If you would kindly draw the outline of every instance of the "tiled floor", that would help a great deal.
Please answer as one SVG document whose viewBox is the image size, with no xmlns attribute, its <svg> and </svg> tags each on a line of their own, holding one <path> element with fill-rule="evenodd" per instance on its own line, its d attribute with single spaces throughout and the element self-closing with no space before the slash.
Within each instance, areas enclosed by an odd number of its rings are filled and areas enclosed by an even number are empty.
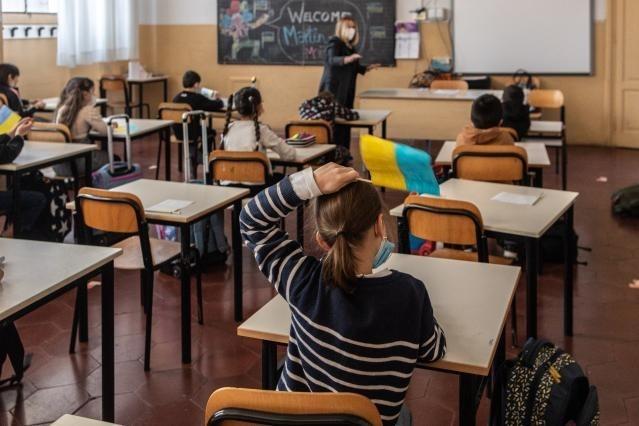
<svg viewBox="0 0 639 426">
<path fill-rule="evenodd" d="M 592 247 L 594 252 L 579 254 L 590 265 L 578 267 L 575 291 L 575 338 L 563 338 L 562 331 L 561 267 L 549 265 L 540 280 L 539 313 L 540 335 L 550 339 L 574 354 L 598 387 L 604 424 L 639 424 L 639 291 L 629 290 L 626 285 L 634 275 L 639 277 L 639 220 L 618 220 L 610 214 L 610 193 L 620 187 L 639 182 L 639 151 L 576 147 L 570 149 L 570 188 L 581 193 L 576 210 L 576 225 L 581 244 Z M 235 336 L 236 323 L 232 321 L 232 269 L 228 266 L 207 271 L 204 284 L 205 325 L 201 326 L 193 319 L 193 363 L 185 366 L 180 363 L 179 306 L 179 283 L 166 275 L 157 275 L 154 299 L 154 326 L 151 373 L 144 373 L 142 366 L 144 319 L 139 303 L 138 274 L 117 273 L 116 278 L 116 422 L 129 425 L 197 425 L 203 422 L 203 409 L 211 392 L 222 386 L 260 387 L 260 348 L 259 343 Z M 27 425 L 49 423 L 64 413 L 100 418 L 100 387 L 99 290 L 90 292 L 91 340 L 74 355 L 67 354 L 74 294 L 68 294 L 20 320 L 18 325 L 28 350 L 34 353 L 33 364 L 21 388 L 0 393 L 0 425 Z M 407 399 L 417 425 L 448 425 L 457 423 L 457 382 L 455 377 L 439 373 L 416 371 Z M 273 296 L 273 292 L 245 251 L 245 316 L 254 312 Z M 155 142 L 136 143 L 135 156 L 146 169 L 155 159 Z M 523 281 L 519 293 L 520 335 L 524 333 Z M 384 197 L 391 207 L 401 200 L 401 194 L 388 191 Z M 479 424 L 486 424 L 488 405 L 485 399 L 480 407 Z M 545 181 L 548 187 L 558 187 L 557 176 L 550 170 Z M 596 183 L 597 176 L 608 176 L 608 183 Z M 291 219 L 288 229 L 295 229 Z"/>
</svg>

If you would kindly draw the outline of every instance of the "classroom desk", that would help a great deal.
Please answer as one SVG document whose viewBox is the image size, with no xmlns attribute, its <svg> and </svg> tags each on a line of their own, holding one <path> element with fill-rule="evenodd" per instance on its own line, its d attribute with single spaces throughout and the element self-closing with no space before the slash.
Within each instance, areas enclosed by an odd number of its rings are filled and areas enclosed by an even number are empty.
<svg viewBox="0 0 639 426">
<path fill-rule="evenodd" d="M 155 75 L 150 77 L 140 78 L 127 78 L 127 84 L 128 82 L 130 96 L 133 96 L 133 89 L 136 85 L 138 87 L 139 99 L 139 117 L 142 118 L 143 116 L 144 90 L 144 86 L 147 85 L 157 83 L 162 83 L 163 89 L 163 102 L 168 102 L 168 76 L 164 75 Z"/>
<path fill-rule="evenodd" d="M 505 355 L 503 332 L 507 314 L 520 277 L 520 268 L 516 267 L 457 261 L 399 254 L 392 254 L 385 267 L 408 273 L 423 281 L 427 288 L 435 315 L 446 336 L 447 342 L 447 353 L 443 359 L 431 364 L 419 364 L 417 366 L 460 375 L 460 421 L 462 425 L 473 424 L 482 386 L 480 381 L 490 375 L 492 366 L 497 367 L 503 362 Z M 262 386 L 266 389 L 274 389 L 277 381 L 277 363 L 276 344 L 287 345 L 291 323 L 290 307 L 279 294 L 237 328 L 238 335 L 262 341 Z"/>
<path fill-rule="evenodd" d="M 171 126 L 175 123 L 170 120 L 148 119 L 130 119 L 130 137 L 132 142 L 149 136 L 157 133 L 159 137 L 159 143 L 165 142 L 165 180 L 171 180 L 170 145 Z M 107 143 L 108 139 L 107 135 L 93 131 L 88 135 L 91 140 Z M 113 137 L 114 142 L 125 142 L 126 138 L 123 130 L 115 130 Z"/>
<path fill-rule="evenodd" d="M 270 150 L 267 153 L 268 158 L 273 166 L 293 167 L 297 171 L 301 170 L 312 162 L 322 157 L 333 153 L 336 148 L 336 145 L 328 144 L 316 144 L 308 147 L 296 148 L 296 160 L 281 160 L 278 154 Z M 302 204 L 297 210 L 297 240 L 303 247 L 304 241 L 304 205 Z"/>
<path fill-rule="evenodd" d="M 234 280 L 234 316 L 236 321 L 241 321 L 243 316 L 243 308 L 242 245 L 239 224 L 239 217 L 242 206 L 240 201 L 250 193 L 249 189 L 142 179 L 111 189 L 118 191 L 134 194 L 141 200 L 143 207 L 147 208 L 168 199 L 194 201 L 191 205 L 174 214 L 144 211 L 148 223 L 178 227 L 179 231 L 182 257 L 181 296 L 182 363 L 191 363 L 191 322 L 190 251 L 191 247 L 190 236 L 190 227 L 195 223 L 227 208 L 233 205 L 232 224 L 232 237 Z M 75 208 L 71 202 L 68 207 Z"/>
<path fill-rule="evenodd" d="M 54 97 L 50 98 L 46 98 L 41 101 L 45 103 L 44 109 L 37 112 L 42 112 L 53 113 L 57 109 L 60 100 L 59 97 Z M 97 98 L 95 105 L 97 107 L 108 104 L 106 98 Z"/>
<path fill-rule="evenodd" d="M 359 96 L 359 109 L 384 109 L 393 111 L 393 118 L 388 131 L 392 139 L 454 140 L 462 128 L 470 122 L 470 114 L 472 101 L 483 94 L 492 94 L 501 99 L 503 92 L 496 90 L 441 90 L 419 89 L 375 89 L 362 92 Z"/>
<path fill-rule="evenodd" d="M 27 141 L 25 144 L 19 156 L 15 159 L 13 163 L 4 164 L 0 164 L 0 174 L 12 177 L 13 209 L 15 213 L 13 216 L 14 230 L 14 235 L 19 236 L 19 231 L 21 228 L 20 197 L 19 197 L 21 178 L 28 173 L 57 164 L 68 162 L 72 162 L 72 170 L 75 170 L 75 164 L 74 160 L 85 157 L 85 178 L 90 183 L 91 169 L 91 154 L 98 148 L 93 144 L 37 142 Z M 79 179 L 75 176 L 74 182 L 76 193 L 79 188 Z"/>
<path fill-rule="evenodd" d="M 567 184 L 567 162 L 568 164 L 565 128 L 563 121 L 554 121 L 532 120 L 528 135 L 524 140 L 528 142 L 544 143 L 548 147 L 554 148 L 556 153 L 555 166 L 556 164 L 556 172 L 559 173 L 560 161 L 559 156 L 561 153 L 561 167 L 562 189 L 566 190 Z"/>
<path fill-rule="evenodd" d="M 525 149 L 528 157 L 528 167 L 535 172 L 535 187 L 543 187 L 543 169 L 550 167 L 551 164 L 546 147 L 543 143 L 526 142 L 514 144 Z M 435 165 L 450 168 L 452 165 L 453 152 L 456 147 L 456 141 L 446 141 L 440 150 L 435 160 Z"/>
<path fill-rule="evenodd" d="M 387 123 L 388 117 L 392 114 L 392 110 L 382 109 L 378 110 L 368 109 L 355 109 L 355 111 L 359 113 L 360 118 L 357 120 L 348 121 L 341 118 L 336 118 L 335 124 L 346 126 L 350 128 L 363 128 L 368 130 L 368 134 L 373 135 L 377 126 L 381 126 L 381 137 L 386 139 L 387 135 Z"/>
<path fill-rule="evenodd" d="M 50 425 L 53 426 L 119 426 L 112 423 L 108 423 L 88 418 L 86 418 L 68 414 L 65 414 L 56 421 Z"/>
<path fill-rule="evenodd" d="M 527 314 L 527 337 L 537 337 L 537 292 L 539 241 L 549 228 L 564 215 L 566 223 L 564 241 L 564 334 L 570 337 L 573 333 L 573 267 L 569 233 L 573 228 L 573 207 L 579 193 L 564 191 L 455 179 L 451 179 L 440 186 L 442 197 L 470 202 L 477 206 L 482 216 L 485 232 L 491 237 L 499 237 L 523 242 L 525 247 L 527 293 L 526 298 Z M 542 194 L 542 198 L 533 206 L 509 204 L 491 200 L 496 195 L 502 192 L 529 195 Z M 403 218 L 403 204 L 391 210 L 390 214 L 398 219 L 398 234 L 400 238 L 400 252 L 408 252 L 408 230 Z"/>
<path fill-rule="evenodd" d="M 121 249 L 72 245 L 0 238 L 0 251 L 6 258 L 3 268 L 5 275 L 0 286 L 0 322 L 16 320 L 81 284 L 94 275 L 101 274 L 101 328 L 102 338 L 101 342 L 102 384 L 102 418 L 107 421 L 114 421 L 114 271 L 113 260 L 123 253 Z M 34 267 L 34 258 L 37 263 L 38 267 Z"/>
</svg>

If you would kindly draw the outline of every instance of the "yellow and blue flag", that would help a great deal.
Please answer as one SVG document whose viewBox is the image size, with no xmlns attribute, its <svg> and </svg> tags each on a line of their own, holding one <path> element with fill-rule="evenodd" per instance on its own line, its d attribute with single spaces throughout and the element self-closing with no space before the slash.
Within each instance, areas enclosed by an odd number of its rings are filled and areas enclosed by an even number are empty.
<svg viewBox="0 0 639 426">
<path fill-rule="evenodd" d="M 394 189 L 433 195 L 440 195 L 439 185 L 434 174 L 430 155 L 424 151 L 369 135 L 362 135 L 360 142 L 361 155 L 365 165 L 371 175 L 371 179 L 374 185 Z"/>
<path fill-rule="evenodd" d="M 0 108 L 0 134 L 6 134 L 10 132 L 20 120 L 21 118 L 20 116 L 5 105 L 1 105 Z"/>
</svg>

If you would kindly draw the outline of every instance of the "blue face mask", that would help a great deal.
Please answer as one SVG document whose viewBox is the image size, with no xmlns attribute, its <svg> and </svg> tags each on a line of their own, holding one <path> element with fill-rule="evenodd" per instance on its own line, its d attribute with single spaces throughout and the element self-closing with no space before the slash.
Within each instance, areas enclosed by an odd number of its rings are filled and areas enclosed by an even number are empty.
<svg viewBox="0 0 639 426">
<path fill-rule="evenodd" d="M 373 265 L 372 266 L 374 270 L 384 264 L 388 259 L 394 250 L 395 246 L 396 245 L 389 241 L 385 236 L 382 241 L 379 249 L 373 261 Z"/>
</svg>

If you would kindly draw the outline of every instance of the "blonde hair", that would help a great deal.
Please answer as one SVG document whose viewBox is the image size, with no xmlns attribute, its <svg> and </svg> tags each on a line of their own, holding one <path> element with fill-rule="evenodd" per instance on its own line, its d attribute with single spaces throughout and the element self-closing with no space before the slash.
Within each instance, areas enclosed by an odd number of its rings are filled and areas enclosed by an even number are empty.
<svg viewBox="0 0 639 426">
<path fill-rule="evenodd" d="M 335 32 L 335 36 L 339 38 L 345 43 L 351 47 L 357 45 L 359 42 L 359 30 L 357 22 L 350 16 L 344 16 L 338 20 L 336 24 Z M 347 29 L 346 24 L 349 23 L 354 23 L 356 31 L 355 38 L 352 40 L 348 40 L 345 33 L 346 29 Z"/>
</svg>

